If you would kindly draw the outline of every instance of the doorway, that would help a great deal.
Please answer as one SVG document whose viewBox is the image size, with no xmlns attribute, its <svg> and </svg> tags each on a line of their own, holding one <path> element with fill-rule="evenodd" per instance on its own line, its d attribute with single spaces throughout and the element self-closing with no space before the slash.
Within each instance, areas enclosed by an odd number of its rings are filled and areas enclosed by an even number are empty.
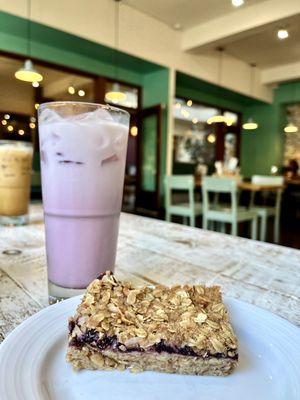
<svg viewBox="0 0 300 400">
<path fill-rule="evenodd" d="M 160 191 L 161 161 L 162 120 L 162 109 L 161 105 L 156 105 L 145 109 L 140 112 L 140 134 L 138 137 L 138 160 L 137 189 L 137 195 L 136 208 L 138 213 L 156 217 L 159 215 L 161 194 Z"/>
</svg>

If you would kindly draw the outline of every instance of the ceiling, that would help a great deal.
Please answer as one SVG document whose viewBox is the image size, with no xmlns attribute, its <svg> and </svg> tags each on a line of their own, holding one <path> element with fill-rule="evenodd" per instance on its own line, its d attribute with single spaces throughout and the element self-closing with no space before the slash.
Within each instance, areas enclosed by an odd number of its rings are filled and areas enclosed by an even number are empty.
<svg viewBox="0 0 300 400">
<path fill-rule="evenodd" d="M 253 63 L 262 68 L 277 66 L 278 65 L 291 63 L 300 60 L 300 15 L 281 21 L 281 25 L 266 27 L 264 30 L 241 39 L 228 43 L 224 46 L 227 53 L 248 63 Z M 280 41 L 277 37 L 277 30 L 282 26 L 286 26 L 289 32 L 289 38 Z"/>
<path fill-rule="evenodd" d="M 286 18 L 268 25 L 261 26 L 255 30 L 247 32 L 238 39 L 233 36 L 225 37 L 219 40 L 218 45 L 224 47 L 225 51 L 232 56 L 250 64 L 254 63 L 261 68 L 267 68 L 300 61 L 300 14 Z M 124 0 L 125 4 L 157 19 L 175 29 L 175 24 L 179 24 L 183 35 L 185 30 L 225 15 L 232 15 L 242 9 L 246 9 L 250 6 L 259 5 L 268 0 L 245 0 L 244 6 L 238 7 L 232 6 L 231 0 Z M 277 30 L 285 26 L 289 32 L 289 38 L 282 40 L 277 39 Z M 203 54 L 215 49 L 216 44 L 212 43 L 204 48 L 194 49 L 194 53 Z"/>
<path fill-rule="evenodd" d="M 174 29 L 174 24 L 179 24 L 183 30 L 204 22 L 214 19 L 222 15 L 236 12 L 240 8 L 232 6 L 231 0 L 124 0 L 124 3 L 140 11 L 165 23 Z M 245 0 L 244 8 L 254 4 L 260 3 L 266 0 Z"/>
</svg>

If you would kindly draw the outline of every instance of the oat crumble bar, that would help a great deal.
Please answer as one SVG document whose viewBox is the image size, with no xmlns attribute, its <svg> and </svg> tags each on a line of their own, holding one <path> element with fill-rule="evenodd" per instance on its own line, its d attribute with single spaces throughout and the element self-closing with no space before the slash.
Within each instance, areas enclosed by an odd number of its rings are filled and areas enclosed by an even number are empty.
<svg viewBox="0 0 300 400">
<path fill-rule="evenodd" d="M 201 285 L 189 286 L 174 286 L 170 288 L 160 285 L 153 287 L 146 286 L 139 288 L 133 287 L 131 283 L 118 281 L 112 273 L 107 272 L 90 284 L 74 317 L 69 319 L 69 339 L 67 359 L 75 369 L 122 370 L 128 369 L 134 372 L 150 370 L 171 373 L 220 376 L 230 374 L 237 365 L 238 359 L 237 340 L 229 322 L 229 318 L 218 286 L 206 287 Z"/>
</svg>

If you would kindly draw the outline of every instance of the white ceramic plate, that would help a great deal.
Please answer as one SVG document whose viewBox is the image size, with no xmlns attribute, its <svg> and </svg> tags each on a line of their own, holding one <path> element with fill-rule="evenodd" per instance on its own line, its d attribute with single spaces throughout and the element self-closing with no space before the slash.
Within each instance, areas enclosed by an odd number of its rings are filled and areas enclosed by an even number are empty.
<svg viewBox="0 0 300 400">
<path fill-rule="evenodd" d="M 240 366 L 230 377 L 219 377 L 183 376 L 148 372 L 137 374 L 122 372 L 83 371 L 75 373 L 65 361 L 65 356 L 67 341 L 67 318 L 74 313 L 81 297 L 76 297 L 51 306 L 32 316 L 14 330 L 0 346 L 0 400 L 97 400 L 101 399 L 110 400 L 126 399 L 153 400 L 163 399 L 202 400 L 251 400 L 300 400 L 300 330 L 286 321 L 266 311 L 246 303 L 231 299 L 225 301 L 231 315 L 231 319 L 240 343 Z"/>
</svg>

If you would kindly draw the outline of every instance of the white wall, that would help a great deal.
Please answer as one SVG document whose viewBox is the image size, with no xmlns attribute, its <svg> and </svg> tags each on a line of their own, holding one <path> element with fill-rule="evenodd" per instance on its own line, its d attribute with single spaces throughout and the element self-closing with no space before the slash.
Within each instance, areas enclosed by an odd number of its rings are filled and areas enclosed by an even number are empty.
<svg viewBox="0 0 300 400">
<path fill-rule="evenodd" d="M 218 72 L 219 58 L 215 51 L 203 55 L 195 55 L 181 51 L 181 33 L 170 28 L 161 22 L 126 5 L 121 3 L 120 8 L 120 50 L 136 56 L 177 70 L 212 83 L 218 84 Z M 115 4 L 113 0 L 32 0 L 32 20 L 85 38 L 105 45 L 113 47 L 114 43 L 114 10 Z M 224 58 L 221 85 L 229 89 L 267 101 L 271 101 L 272 93 L 270 89 L 260 84 L 260 72 L 256 72 L 256 80 L 254 86 L 254 90 L 250 88 L 251 67 L 245 63 L 228 55 L 224 54 Z M 10 2 L 6 0 L 0 0 L 0 10 L 21 16 L 26 17 L 26 10 L 27 0 L 14 0 Z"/>
</svg>

